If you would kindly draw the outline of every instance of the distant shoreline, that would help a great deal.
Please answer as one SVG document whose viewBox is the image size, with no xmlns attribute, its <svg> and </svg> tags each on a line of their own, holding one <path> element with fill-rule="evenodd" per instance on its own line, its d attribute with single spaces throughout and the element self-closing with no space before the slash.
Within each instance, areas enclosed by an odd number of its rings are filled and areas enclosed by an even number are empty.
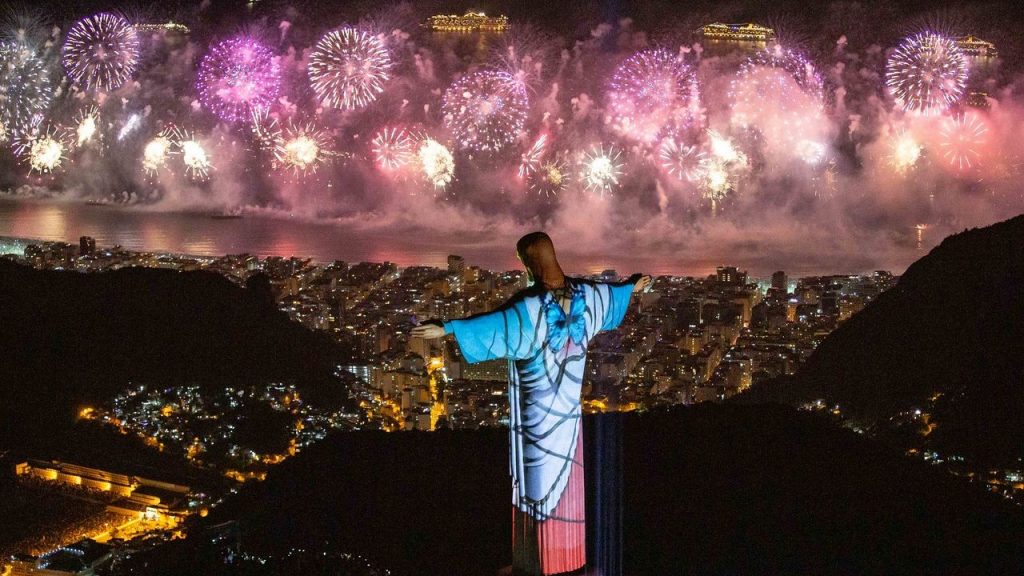
<svg viewBox="0 0 1024 576">
<path fill-rule="evenodd" d="M 115 204 L 97 206 L 78 200 L 17 197 L 0 193 L 0 238 L 77 243 L 79 236 L 92 236 L 101 247 L 120 245 L 128 251 L 211 257 L 245 253 L 263 257 L 271 256 L 308 258 L 317 264 L 338 261 L 392 262 L 401 267 L 418 266 L 445 267 L 448 254 L 462 255 L 468 264 L 491 270 L 517 270 L 521 265 L 515 258 L 508 230 L 497 236 L 482 230 L 468 230 L 461 234 L 424 230 L 397 229 L 358 231 L 337 222 L 318 222 L 246 212 L 237 217 L 219 217 L 224 211 L 165 211 Z M 621 246 L 606 254 L 594 254 L 598 247 L 560 244 L 559 254 L 567 272 L 588 276 L 612 268 L 621 275 L 642 272 L 658 275 L 703 277 L 714 273 L 717 266 L 736 266 L 762 279 L 781 269 L 793 277 L 842 274 L 868 274 L 876 270 L 887 270 L 898 275 L 932 246 L 918 251 L 905 247 L 882 255 L 866 250 L 847 253 L 829 253 L 813 242 L 795 246 L 773 244 L 771 238 L 753 238 L 738 245 L 722 245 L 717 254 L 701 252 L 701 248 L 675 251 L 665 245 L 652 251 L 639 247 Z"/>
</svg>

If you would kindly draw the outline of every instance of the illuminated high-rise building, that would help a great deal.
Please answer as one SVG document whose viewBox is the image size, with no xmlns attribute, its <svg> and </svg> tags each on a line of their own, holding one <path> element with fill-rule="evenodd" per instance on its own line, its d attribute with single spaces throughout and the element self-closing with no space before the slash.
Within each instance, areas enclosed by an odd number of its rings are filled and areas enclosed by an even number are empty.
<svg viewBox="0 0 1024 576">
<path fill-rule="evenodd" d="M 461 274 L 465 270 L 466 266 L 466 261 L 462 256 L 454 255 L 449 255 L 447 260 L 448 270 L 451 273 Z"/>
<path fill-rule="evenodd" d="M 784 293 L 786 293 L 788 289 L 788 277 L 784 271 L 777 271 L 773 273 L 771 281 L 771 287 Z"/>
<path fill-rule="evenodd" d="M 734 266 L 721 266 L 716 269 L 716 279 L 719 284 L 736 285 L 743 285 L 747 283 L 747 272 L 738 270 L 738 268 Z"/>
</svg>

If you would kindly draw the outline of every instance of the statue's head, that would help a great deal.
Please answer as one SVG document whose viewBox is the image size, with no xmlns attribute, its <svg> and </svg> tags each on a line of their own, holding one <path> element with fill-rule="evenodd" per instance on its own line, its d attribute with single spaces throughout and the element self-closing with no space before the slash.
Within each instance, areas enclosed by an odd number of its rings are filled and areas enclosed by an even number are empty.
<svg viewBox="0 0 1024 576">
<path fill-rule="evenodd" d="M 554 272 L 561 273 L 561 269 L 557 261 L 552 240 L 546 233 L 538 231 L 527 234 L 518 241 L 516 247 L 517 255 L 525 266 L 530 284 L 534 283 L 539 278 L 543 278 L 546 270 L 549 277 Z"/>
</svg>

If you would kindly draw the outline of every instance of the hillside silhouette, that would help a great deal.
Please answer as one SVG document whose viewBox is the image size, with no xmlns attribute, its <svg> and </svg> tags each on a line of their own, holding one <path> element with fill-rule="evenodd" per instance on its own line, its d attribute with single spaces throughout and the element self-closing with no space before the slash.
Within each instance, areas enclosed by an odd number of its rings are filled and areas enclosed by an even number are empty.
<svg viewBox="0 0 1024 576">
<path fill-rule="evenodd" d="M 995 466 L 1018 464 L 1024 453 L 1024 321 L 1024 215 L 994 225 L 953 235 L 908 268 L 897 284 L 829 335 L 794 377 L 754 388 L 738 400 L 797 403 L 822 399 L 840 406 L 844 416 L 868 428 L 882 426 L 902 411 L 920 409 L 928 412 L 932 428 L 922 447 L 964 456 L 982 464 Z"/>
<path fill-rule="evenodd" d="M 812 415 L 777 405 L 749 406 L 704 405 L 643 414 L 587 416 L 588 491 L 594 495 L 599 446 L 593 434 L 599 419 L 618 421 L 621 435 L 623 574 L 1000 573 L 1024 566 L 1024 511 L 995 496 Z M 266 482 L 247 486 L 204 519 L 206 525 L 238 520 L 243 549 L 258 554 L 284 554 L 289 548 L 328 546 L 361 555 L 397 574 L 493 574 L 511 562 L 507 430 L 486 430 L 392 434 L 369 432 L 335 434 L 272 470 Z M 152 567 L 157 575 L 210 569 L 198 564 L 201 554 L 184 553 Z M 588 522 L 595 522 L 593 501 Z M 607 438 L 603 457 L 609 458 Z"/>
<path fill-rule="evenodd" d="M 85 274 L 71 271 L 41 271 L 0 258 L 0 447 L 15 447 L 23 451 L 40 441 L 62 442 L 61 433 L 71 430 L 79 407 L 106 401 L 132 383 L 172 386 L 188 384 L 219 388 L 277 381 L 294 382 L 312 394 L 345 396 L 331 376 L 336 350 L 326 335 L 310 331 L 277 310 L 265 283 L 251 282 L 251 288 L 238 287 L 219 274 L 130 267 L 110 272 Z"/>
</svg>

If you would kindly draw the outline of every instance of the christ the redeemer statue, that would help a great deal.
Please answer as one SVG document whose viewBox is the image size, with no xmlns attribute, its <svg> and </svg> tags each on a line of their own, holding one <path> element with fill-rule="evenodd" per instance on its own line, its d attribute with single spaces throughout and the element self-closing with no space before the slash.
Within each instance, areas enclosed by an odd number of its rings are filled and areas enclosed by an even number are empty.
<svg viewBox="0 0 1024 576">
<path fill-rule="evenodd" d="M 588 343 L 599 331 L 615 329 L 623 319 L 633 293 L 645 290 L 651 283 L 650 276 L 635 275 L 622 283 L 603 283 L 567 277 L 558 264 L 551 239 L 543 231 L 525 235 L 517 244 L 517 255 L 524 264 L 532 284 L 494 311 L 448 322 L 430 320 L 414 328 L 410 335 L 430 339 L 453 333 L 466 361 L 472 363 L 501 358 L 509 359 L 510 462 L 513 490 L 513 573 L 545 575 L 575 571 L 586 565 L 586 540 L 581 411 L 581 393 Z"/>
</svg>

